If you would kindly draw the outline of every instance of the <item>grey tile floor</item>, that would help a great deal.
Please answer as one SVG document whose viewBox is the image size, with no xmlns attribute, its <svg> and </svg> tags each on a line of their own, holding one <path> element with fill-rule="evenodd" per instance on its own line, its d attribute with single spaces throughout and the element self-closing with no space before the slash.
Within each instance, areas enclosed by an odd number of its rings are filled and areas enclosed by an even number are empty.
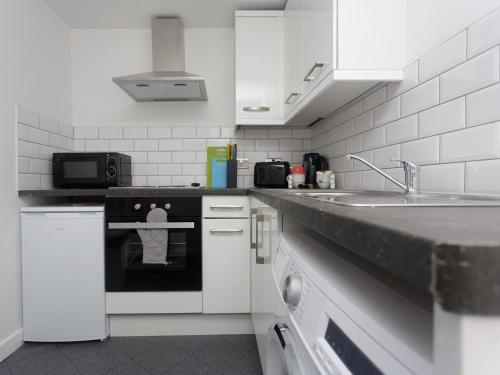
<svg viewBox="0 0 500 375">
<path fill-rule="evenodd" d="M 114 337 L 102 342 L 43 344 L 27 343 L 0 364 L 0 375 L 149 375 L 255 375 L 262 374 L 255 338 L 253 335 L 219 335 L 215 336 L 177 336 L 155 337 Z"/>
</svg>

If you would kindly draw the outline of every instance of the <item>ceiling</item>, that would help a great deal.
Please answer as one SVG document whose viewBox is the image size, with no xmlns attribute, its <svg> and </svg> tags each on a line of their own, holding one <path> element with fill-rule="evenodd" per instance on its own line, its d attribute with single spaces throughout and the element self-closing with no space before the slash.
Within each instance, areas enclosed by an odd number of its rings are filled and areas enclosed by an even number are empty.
<svg viewBox="0 0 500 375">
<path fill-rule="evenodd" d="M 284 9 L 287 0 L 44 0 L 71 28 L 149 28 L 152 16 L 176 16 L 182 19 L 184 27 L 191 28 L 225 28 L 234 26 L 234 10 L 253 10 Z"/>
</svg>

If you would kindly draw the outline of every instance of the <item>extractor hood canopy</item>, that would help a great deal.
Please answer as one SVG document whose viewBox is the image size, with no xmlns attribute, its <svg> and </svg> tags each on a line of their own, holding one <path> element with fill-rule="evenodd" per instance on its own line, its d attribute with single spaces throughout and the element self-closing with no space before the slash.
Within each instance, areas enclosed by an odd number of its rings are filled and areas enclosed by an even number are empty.
<svg viewBox="0 0 500 375">
<path fill-rule="evenodd" d="M 149 72 L 112 78 L 112 80 L 137 102 L 169 101 L 207 101 L 207 96 L 204 78 L 185 71 L 184 37 L 182 24 L 180 18 L 153 18 L 152 26 L 153 71 Z"/>
</svg>

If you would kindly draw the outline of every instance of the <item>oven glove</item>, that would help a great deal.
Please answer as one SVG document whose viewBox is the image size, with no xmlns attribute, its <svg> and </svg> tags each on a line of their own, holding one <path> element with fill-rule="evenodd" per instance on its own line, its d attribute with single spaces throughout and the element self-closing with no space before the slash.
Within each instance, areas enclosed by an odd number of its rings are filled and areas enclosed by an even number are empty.
<svg viewBox="0 0 500 375">
<path fill-rule="evenodd" d="M 141 239 L 143 246 L 143 255 L 142 264 L 167 264 L 168 234 L 168 229 L 138 229 L 137 231 Z M 146 221 L 150 223 L 154 223 L 167 222 L 167 212 L 161 208 L 155 208 L 148 213 Z"/>
</svg>

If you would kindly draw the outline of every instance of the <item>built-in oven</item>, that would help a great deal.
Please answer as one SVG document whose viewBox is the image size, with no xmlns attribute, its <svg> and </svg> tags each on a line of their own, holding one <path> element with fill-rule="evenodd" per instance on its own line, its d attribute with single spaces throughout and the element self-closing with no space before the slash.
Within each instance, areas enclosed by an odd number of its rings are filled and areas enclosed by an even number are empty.
<svg viewBox="0 0 500 375">
<path fill-rule="evenodd" d="M 202 291 L 201 198 L 201 197 L 107 197 L 105 204 L 106 230 L 105 241 L 106 292 L 113 292 L 195 291 Z M 148 222 L 148 214 L 153 210 L 167 219 L 165 220 Z"/>
</svg>

